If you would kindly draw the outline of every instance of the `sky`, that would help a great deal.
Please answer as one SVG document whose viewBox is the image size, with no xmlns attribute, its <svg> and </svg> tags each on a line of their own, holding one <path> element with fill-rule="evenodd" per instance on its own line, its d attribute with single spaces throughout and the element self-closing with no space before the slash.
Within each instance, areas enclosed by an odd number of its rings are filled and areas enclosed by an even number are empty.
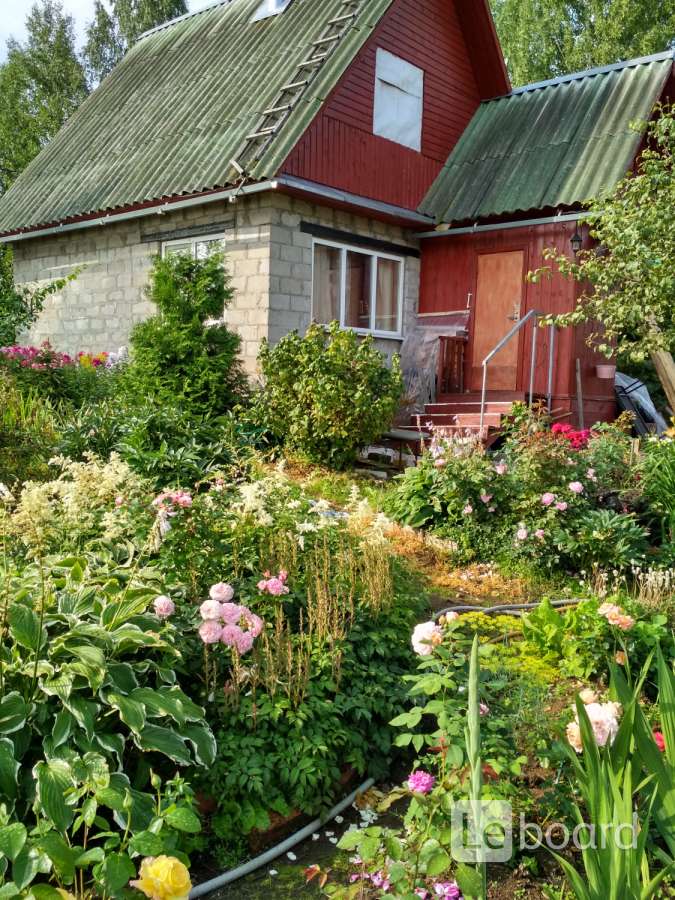
<svg viewBox="0 0 675 900">
<path fill-rule="evenodd" d="M 0 61 L 6 57 L 6 41 L 11 36 L 21 41 L 25 38 L 24 22 L 35 0 L 0 0 Z M 78 46 L 82 45 L 84 32 L 86 25 L 93 17 L 94 0 L 62 0 L 64 9 L 75 18 L 77 32 Z M 191 11 L 201 8 L 210 4 L 214 0 L 188 0 L 188 5 Z"/>
</svg>

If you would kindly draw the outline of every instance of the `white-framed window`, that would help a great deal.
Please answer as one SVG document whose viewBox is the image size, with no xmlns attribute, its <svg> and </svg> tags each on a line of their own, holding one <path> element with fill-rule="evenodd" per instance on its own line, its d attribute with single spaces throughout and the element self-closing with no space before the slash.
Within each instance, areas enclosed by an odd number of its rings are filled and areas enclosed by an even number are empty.
<svg viewBox="0 0 675 900">
<path fill-rule="evenodd" d="M 290 4 L 291 0 L 262 0 L 259 6 L 256 10 L 251 20 L 253 22 L 268 18 L 282 13 Z"/>
<path fill-rule="evenodd" d="M 378 47 L 376 57 L 376 68 L 373 133 L 417 151 L 421 151 L 422 137 L 424 79 L 424 71 L 416 66 Z"/>
<path fill-rule="evenodd" d="M 224 251 L 225 245 L 225 240 L 224 235 L 206 235 L 175 239 L 162 242 L 162 257 L 184 253 L 195 259 L 203 259 L 208 257 L 211 253 Z"/>
<path fill-rule="evenodd" d="M 384 337 L 402 337 L 402 323 L 404 261 L 402 257 L 365 249 L 360 247 L 319 239 L 313 239 L 313 270 L 312 319 L 322 325 L 337 320 L 343 328 Z"/>
</svg>

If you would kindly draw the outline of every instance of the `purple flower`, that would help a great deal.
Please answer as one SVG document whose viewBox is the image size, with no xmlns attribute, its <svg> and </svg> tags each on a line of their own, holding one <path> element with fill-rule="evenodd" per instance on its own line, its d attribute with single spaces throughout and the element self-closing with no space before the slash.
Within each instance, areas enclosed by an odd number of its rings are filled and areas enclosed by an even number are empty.
<svg viewBox="0 0 675 900">
<path fill-rule="evenodd" d="M 155 598 L 153 605 L 155 613 L 159 618 L 166 618 L 172 615 L 175 611 L 175 604 L 168 596 L 162 595 Z"/>
<path fill-rule="evenodd" d="M 456 882 L 439 882 L 434 885 L 434 894 L 443 900 L 462 900 L 462 894 Z"/>
<path fill-rule="evenodd" d="M 419 769 L 411 774 L 407 781 L 407 785 L 410 791 L 415 793 L 426 794 L 430 792 L 433 788 L 436 780 L 434 776 L 423 770 Z"/>
</svg>

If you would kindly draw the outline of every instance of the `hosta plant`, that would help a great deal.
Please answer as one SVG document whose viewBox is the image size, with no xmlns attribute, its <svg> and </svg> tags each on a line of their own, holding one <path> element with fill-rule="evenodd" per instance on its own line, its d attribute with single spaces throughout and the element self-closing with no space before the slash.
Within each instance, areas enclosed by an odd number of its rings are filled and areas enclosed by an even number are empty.
<svg viewBox="0 0 675 900">
<path fill-rule="evenodd" d="M 177 847 L 174 831 L 197 832 L 201 824 L 191 808 L 190 791 L 173 787 L 156 797 L 146 791 L 159 788 L 159 776 L 152 776 L 150 766 L 170 776 L 178 766 L 211 765 L 216 743 L 199 707 L 176 685 L 173 667 L 179 658 L 173 625 L 154 614 L 151 604 L 161 591 L 156 572 L 137 565 L 118 565 L 111 558 L 91 557 L 48 560 L 28 566 L 20 574 L 7 568 L 1 574 L 0 621 L 0 872 L 2 897 L 10 897 L 37 881 L 40 886 L 31 889 L 36 896 L 47 896 L 49 884 L 65 887 L 90 885 L 95 892 L 116 897 L 136 871 L 135 855 L 151 855 Z"/>
</svg>

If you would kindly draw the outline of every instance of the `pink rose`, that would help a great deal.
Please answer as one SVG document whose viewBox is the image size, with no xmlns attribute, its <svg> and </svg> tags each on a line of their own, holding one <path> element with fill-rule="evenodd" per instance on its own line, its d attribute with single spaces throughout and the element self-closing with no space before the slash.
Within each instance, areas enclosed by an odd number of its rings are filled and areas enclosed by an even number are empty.
<svg viewBox="0 0 675 900">
<path fill-rule="evenodd" d="M 209 595 L 212 600 L 216 600 L 223 603 L 231 601 L 234 596 L 234 590 L 232 586 L 226 583 L 220 582 L 215 584 L 210 588 Z"/>
<path fill-rule="evenodd" d="M 220 617 L 226 625 L 238 625 L 244 609 L 239 605 L 227 602 L 220 604 Z"/>
<path fill-rule="evenodd" d="M 222 618 L 221 605 L 217 600 L 207 600 L 202 603 L 199 610 L 202 619 L 206 621 L 213 620 L 219 620 Z"/>
<path fill-rule="evenodd" d="M 547 507 L 551 505 L 555 502 L 555 495 L 550 492 L 546 492 L 541 496 L 541 501 L 542 505 L 547 506 Z"/>
<path fill-rule="evenodd" d="M 569 483 L 568 487 L 571 492 L 575 494 L 579 495 L 584 492 L 584 487 L 582 483 L 577 481 L 572 481 L 574 482 Z"/>
<path fill-rule="evenodd" d="M 473 507 L 468 502 L 463 509 L 462 512 L 463 515 L 471 515 L 473 512 Z"/>
<path fill-rule="evenodd" d="M 484 493 L 480 495 L 480 499 L 486 506 L 491 500 L 493 495 Z"/>
<path fill-rule="evenodd" d="M 411 774 L 407 781 L 407 785 L 410 791 L 415 793 L 426 794 L 430 792 L 433 788 L 436 780 L 434 776 L 423 770 L 419 769 Z"/>
<path fill-rule="evenodd" d="M 220 641 L 223 629 L 221 624 L 215 620 L 205 620 L 198 629 L 200 637 L 205 644 L 214 644 Z"/>
<path fill-rule="evenodd" d="M 479 713 L 481 717 L 486 716 L 490 714 L 490 709 L 488 705 L 483 702 L 479 702 Z"/>
<path fill-rule="evenodd" d="M 175 604 L 168 596 L 162 595 L 155 598 L 153 605 L 155 613 L 159 618 L 166 618 L 172 615 L 175 611 Z"/>
<path fill-rule="evenodd" d="M 239 636 L 235 637 L 234 645 L 241 656 L 243 655 L 251 650 L 254 642 L 254 637 L 252 632 L 241 632 Z"/>
<path fill-rule="evenodd" d="M 501 476 L 507 473 L 508 469 L 507 465 L 502 462 L 495 465 L 494 468 L 496 473 Z"/>
<path fill-rule="evenodd" d="M 518 541 L 523 541 L 527 539 L 529 535 L 529 533 L 527 529 L 521 526 L 516 533 L 516 537 Z"/>
<path fill-rule="evenodd" d="M 238 625 L 227 625 L 222 628 L 220 639 L 220 641 L 228 646 L 235 646 L 243 636 L 243 631 Z"/>
<path fill-rule="evenodd" d="M 567 510 L 568 506 L 567 502 L 563 501 L 559 501 L 561 502 L 557 502 L 555 506 L 557 510 L 563 512 Z"/>
<path fill-rule="evenodd" d="M 263 622 L 261 618 L 255 614 L 249 611 L 243 612 L 243 619 L 248 628 L 248 632 L 255 638 L 261 633 L 263 626 Z"/>
<path fill-rule="evenodd" d="M 541 540 L 543 540 L 545 536 L 545 530 L 540 528 L 535 531 L 535 537 Z"/>
<path fill-rule="evenodd" d="M 445 459 L 441 457 L 442 458 L 437 458 L 434 463 L 435 467 L 438 468 L 442 468 L 446 466 L 446 461 Z"/>
</svg>

